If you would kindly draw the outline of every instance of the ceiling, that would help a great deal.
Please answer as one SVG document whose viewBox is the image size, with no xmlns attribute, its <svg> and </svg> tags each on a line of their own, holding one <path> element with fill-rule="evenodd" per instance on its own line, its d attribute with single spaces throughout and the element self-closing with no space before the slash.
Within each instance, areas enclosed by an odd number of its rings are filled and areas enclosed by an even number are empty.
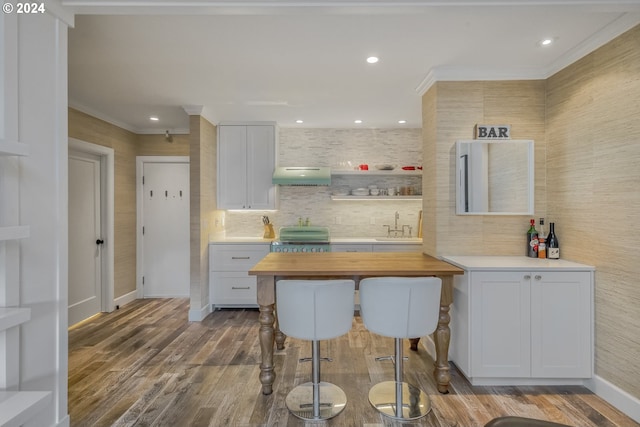
<svg viewBox="0 0 640 427">
<path fill-rule="evenodd" d="M 128 6 L 125 1 L 84 0 L 59 0 L 76 14 L 73 28 L 69 32 L 69 106 L 138 133 L 188 133 L 188 112 L 199 112 L 214 124 L 226 121 L 276 121 L 282 127 L 380 128 L 421 127 L 421 96 L 434 82 L 449 80 L 544 79 L 640 22 L 640 1 L 553 0 L 345 1 L 204 1 L 139 0 Z M 554 38 L 554 44 L 544 47 L 538 43 L 546 37 Z M 374 55 L 381 59 L 375 64 L 368 64 L 365 58 Z M 158 116 L 158 122 L 151 122 L 149 116 Z"/>
</svg>

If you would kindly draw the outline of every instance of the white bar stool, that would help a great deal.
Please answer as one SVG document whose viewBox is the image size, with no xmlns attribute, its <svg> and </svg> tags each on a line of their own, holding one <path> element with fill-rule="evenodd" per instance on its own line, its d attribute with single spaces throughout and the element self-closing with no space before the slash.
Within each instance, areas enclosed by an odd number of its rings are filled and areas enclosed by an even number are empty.
<svg viewBox="0 0 640 427">
<path fill-rule="evenodd" d="M 285 334 L 292 337 L 312 341 L 312 381 L 298 386 L 289 392 L 286 398 L 286 406 L 292 414 L 304 420 L 327 420 L 337 415 L 345 408 L 347 400 L 344 391 L 336 385 L 320 381 L 320 350 L 319 341 L 338 337 L 345 334 L 351 329 L 354 311 L 355 282 L 351 280 L 279 280 L 276 284 L 276 308 L 280 330 Z"/>
<path fill-rule="evenodd" d="M 391 357 L 395 364 L 395 381 L 387 381 L 376 384 L 369 390 L 369 400 L 373 407 L 387 417 L 402 420 L 414 420 L 427 415 L 431 409 L 430 400 L 425 392 L 414 386 L 403 381 L 403 352 L 402 339 L 415 338 L 431 334 L 436 329 L 439 316 L 441 285 L 441 279 L 433 277 L 382 277 L 362 279 L 359 286 L 361 316 L 365 326 L 369 331 L 384 336 L 395 338 L 395 357 Z"/>
</svg>

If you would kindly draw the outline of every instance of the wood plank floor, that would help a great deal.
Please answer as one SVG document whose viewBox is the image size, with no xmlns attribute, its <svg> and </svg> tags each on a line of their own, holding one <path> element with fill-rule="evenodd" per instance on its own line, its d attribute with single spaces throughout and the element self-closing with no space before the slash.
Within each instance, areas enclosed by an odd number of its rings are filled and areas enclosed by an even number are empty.
<svg viewBox="0 0 640 427">
<path fill-rule="evenodd" d="M 334 359 L 333 363 L 322 363 L 321 379 L 340 385 L 349 399 L 346 409 L 335 418 L 326 422 L 305 423 L 289 414 L 284 403 L 286 394 L 296 385 L 310 380 L 311 363 L 299 363 L 298 358 L 310 356 L 310 343 L 288 338 L 283 351 L 276 351 L 274 358 L 277 375 L 272 396 L 262 396 L 259 378 L 258 310 L 224 310 L 214 312 L 201 322 L 187 322 L 188 299 L 146 299 L 133 302 L 110 314 L 101 314 L 69 329 L 69 410 L 72 426 L 82 427 L 105 426 L 163 426 L 268 427 L 301 426 L 380 427 L 384 426 L 481 427 L 492 418 L 504 415 L 516 415 L 549 420 L 580 427 L 636 427 L 640 426 L 583 387 L 472 387 L 452 365 L 451 392 L 446 395 L 438 394 L 431 374 L 434 362 L 422 347 L 418 353 L 410 352 L 406 345 L 405 379 L 421 387 L 432 398 L 434 410 L 419 422 L 405 423 L 387 421 L 370 406 L 367 399 L 368 389 L 378 381 L 393 379 L 392 362 L 376 362 L 375 356 L 393 354 L 393 340 L 371 334 L 365 329 L 359 317 L 354 317 L 353 329 L 345 336 L 321 343 L 321 353 Z"/>
</svg>

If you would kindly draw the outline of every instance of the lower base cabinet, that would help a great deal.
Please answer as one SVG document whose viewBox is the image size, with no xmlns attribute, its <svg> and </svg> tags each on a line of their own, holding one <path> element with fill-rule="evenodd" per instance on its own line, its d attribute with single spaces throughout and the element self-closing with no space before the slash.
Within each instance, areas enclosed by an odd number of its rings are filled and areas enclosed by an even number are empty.
<svg viewBox="0 0 640 427">
<path fill-rule="evenodd" d="M 484 257 L 444 257 L 465 270 L 465 275 L 454 278 L 454 300 L 451 310 L 451 341 L 450 358 L 470 381 L 474 385 L 559 384 L 579 384 L 592 376 L 593 354 L 593 268 L 563 261 L 552 264 L 543 260 L 533 264 L 526 258 L 514 266 L 515 257 L 507 257 L 503 268 L 481 266 L 483 260 L 491 265 L 495 264 Z"/>
<path fill-rule="evenodd" d="M 255 276 L 251 276 L 247 273 L 252 267 L 270 252 L 270 243 L 234 244 L 209 244 L 209 264 L 210 268 L 209 281 L 209 293 L 212 309 L 227 307 L 257 307 L 257 280 Z"/>
</svg>

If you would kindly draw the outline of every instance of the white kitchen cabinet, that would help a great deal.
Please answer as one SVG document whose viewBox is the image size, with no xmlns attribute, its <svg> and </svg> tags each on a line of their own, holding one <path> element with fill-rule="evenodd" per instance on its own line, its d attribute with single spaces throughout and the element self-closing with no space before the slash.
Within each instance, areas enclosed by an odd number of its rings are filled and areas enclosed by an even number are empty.
<svg viewBox="0 0 640 427">
<path fill-rule="evenodd" d="M 451 341 L 450 358 L 470 381 L 474 385 L 557 384 L 580 384 L 592 376 L 593 356 L 593 268 L 564 260 L 540 260 L 523 257 L 443 257 L 447 261 L 465 269 L 465 275 L 454 277 L 454 300 L 451 310 Z"/>
<path fill-rule="evenodd" d="M 255 276 L 249 276 L 248 272 L 252 267 L 269 253 L 270 249 L 269 243 L 221 244 L 209 244 L 209 264 L 210 268 L 209 285 L 210 302 L 212 309 L 224 307 L 257 307 L 257 280 Z"/>
<path fill-rule="evenodd" d="M 372 245 L 372 251 L 375 252 L 422 252 L 422 244 L 402 243 L 378 243 Z"/>
<path fill-rule="evenodd" d="M 272 178 L 276 163 L 276 125 L 270 122 L 258 124 L 222 124 L 218 125 L 217 202 L 219 209 L 242 209 L 265 210 L 275 209 L 277 201 L 277 186 L 272 184 Z"/>
</svg>

